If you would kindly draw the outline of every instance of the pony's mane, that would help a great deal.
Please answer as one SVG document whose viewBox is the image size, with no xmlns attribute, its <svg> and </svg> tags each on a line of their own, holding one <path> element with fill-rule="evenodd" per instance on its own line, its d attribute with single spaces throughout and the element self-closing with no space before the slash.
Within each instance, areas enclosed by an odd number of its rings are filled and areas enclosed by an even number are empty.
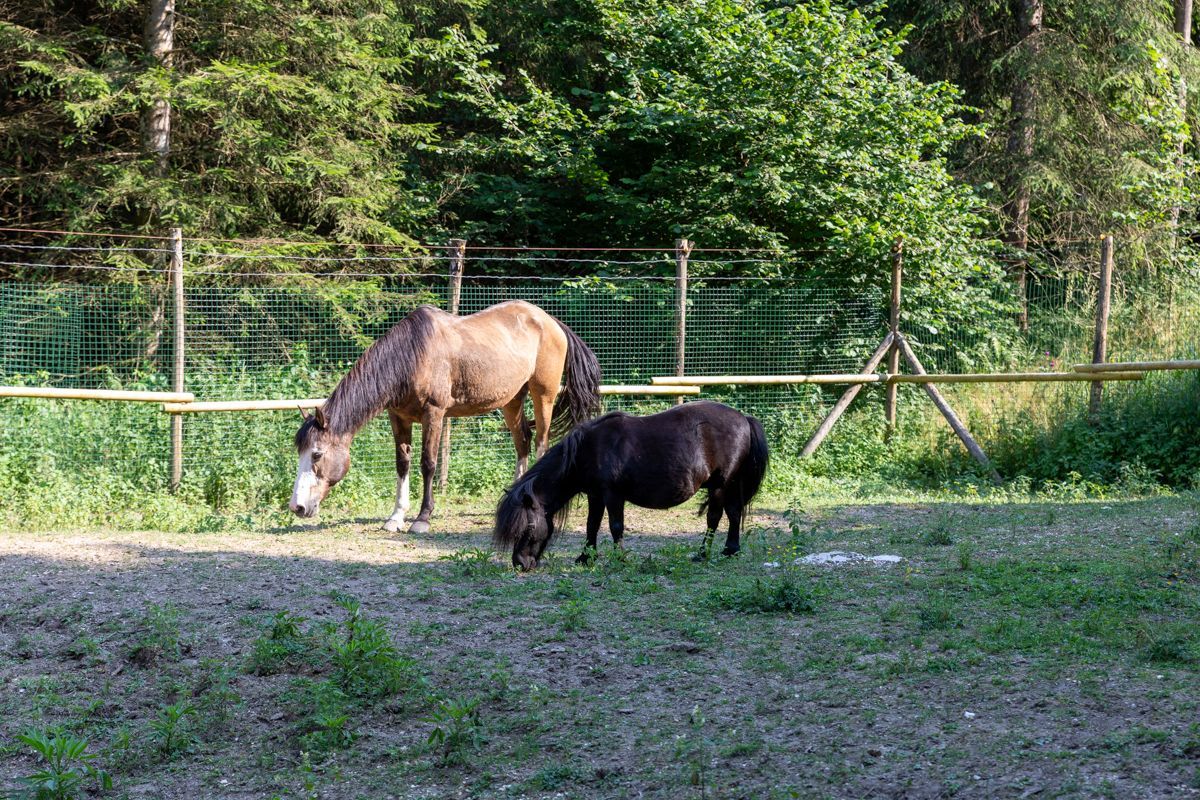
<svg viewBox="0 0 1200 800">
<path fill-rule="evenodd" d="M 522 533 L 519 517 L 525 509 L 525 499 L 531 499 L 543 505 L 553 487 L 558 487 L 573 469 L 581 442 L 599 423 L 616 416 L 624 416 L 623 412 L 613 412 L 589 421 L 574 429 L 536 461 L 534 465 L 503 494 L 497 506 L 494 542 L 497 547 L 512 546 Z M 560 532 L 567 522 L 572 505 L 571 501 L 578 492 L 574 492 L 555 512 L 555 536 Z"/>
<path fill-rule="evenodd" d="M 423 304 L 403 318 L 385 334 L 368 347 L 331 393 L 322 410 L 325 421 L 324 429 L 334 434 L 355 433 L 381 410 L 402 401 L 411 388 L 412 376 L 426 355 L 433 335 L 435 308 Z M 307 417 L 296 434 L 296 447 L 301 450 L 307 445 L 314 429 L 319 427 L 317 415 Z"/>
</svg>

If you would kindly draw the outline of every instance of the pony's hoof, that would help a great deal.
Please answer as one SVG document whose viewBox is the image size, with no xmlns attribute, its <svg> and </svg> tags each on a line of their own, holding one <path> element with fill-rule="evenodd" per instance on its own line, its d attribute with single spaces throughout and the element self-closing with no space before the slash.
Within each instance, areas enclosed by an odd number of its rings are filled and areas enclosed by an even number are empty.
<svg viewBox="0 0 1200 800">
<path fill-rule="evenodd" d="M 418 519 L 411 524 L 408 532 L 411 534 L 422 534 L 430 532 L 430 522 L 421 520 Z"/>
<path fill-rule="evenodd" d="M 392 519 L 387 519 L 382 526 L 383 530 L 393 533 L 399 532 L 403 526 L 403 521 Z"/>
<path fill-rule="evenodd" d="M 575 559 L 575 564 L 584 566 L 592 564 L 594 562 L 596 554 L 594 550 L 589 549 L 585 551 Z"/>
<path fill-rule="evenodd" d="M 693 554 L 691 558 L 692 561 L 698 563 L 703 563 L 709 561 L 709 553 L 701 551 Z"/>
<path fill-rule="evenodd" d="M 740 551 L 740 548 L 736 549 L 729 549 L 727 548 L 722 551 L 722 555 L 726 557 L 730 557 L 737 556 Z"/>
</svg>

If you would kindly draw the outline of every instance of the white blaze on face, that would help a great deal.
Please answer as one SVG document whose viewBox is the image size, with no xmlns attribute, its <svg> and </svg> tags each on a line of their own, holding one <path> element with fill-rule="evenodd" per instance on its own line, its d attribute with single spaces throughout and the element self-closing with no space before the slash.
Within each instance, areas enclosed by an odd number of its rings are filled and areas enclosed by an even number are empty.
<svg viewBox="0 0 1200 800">
<path fill-rule="evenodd" d="M 301 513 L 302 509 L 307 512 L 311 510 L 310 515 L 315 514 L 320 501 L 320 495 L 315 491 L 319 481 L 313 470 L 311 448 L 301 453 L 299 459 L 297 476 L 290 506 L 297 513 Z"/>
</svg>

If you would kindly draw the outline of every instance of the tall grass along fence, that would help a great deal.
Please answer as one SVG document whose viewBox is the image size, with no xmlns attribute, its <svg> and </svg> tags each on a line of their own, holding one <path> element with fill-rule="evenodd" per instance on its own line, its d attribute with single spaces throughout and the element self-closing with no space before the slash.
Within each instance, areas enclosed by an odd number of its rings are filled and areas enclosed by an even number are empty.
<svg viewBox="0 0 1200 800">
<path fill-rule="evenodd" d="M 313 255 L 286 244 L 197 242 L 184 246 L 151 239 L 147 246 L 4 244 L 6 265 L 38 270 L 44 278 L 0 281 L 0 384 L 187 392 L 200 401 L 323 398 L 366 346 L 412 309 L 425 302 L 467 314 L 508 299 L 533 301 L 571 326 L 598 354 L 607 384 L 643 385 L 672 376 L 743 376 L 820 375 L 857 372 L 890 328 L 887 291 L 813 278 L 802 256 L 702 250 L 682 241 L 673 249 L 617 252 L 475 249 L 464 243 L 416 256 L 361 248 L 347 254 Z M 0 441 L 0 467 L 12 477 L 65 469 L 157 492 L 172 482 L 172 418 L 154 404 L 99 404 L 27 399 L 7 400 Z M 907 337 L 931 373 L 980 368 L 1052 371 L 1091 359 L 1097 262 L 1080 259 L 1058 274 L 1047 268 L 1028 271 L 1028 330 L 1000 345 L 984 336 L 963 337 L 953 330 L 910 330 Z M 284 410 L 190 414 L 180 422 L 181 491 L 220 507 L 279 503 L 289 492 L 295 466 L 291 439 L 300 415 Z M 798 454 L 841 391 L 825 385 L 704 385 L 704 395 L 728 401 L 763 420 L 778 454 Z M 1118 285 L 1112 303 L 1110 355 L 1140 360 L 1187 355 L 1184 332 L 1200 330 L 1194 305 L 1177 296 L 1169 313 L 1151 319 Z M 513 467 L 512 445 L 497 412 L 486 417 L 454 421 L 446 481 L 452 491 L 474 492 L 503 485 Z M 351 481 L 370 485 L 392 481 L 393 455 L 387 420 L 377 420 L 355 440 Z M 674 397 L 631 394 L 606 396 L 606 408 L 649 412 L 667 407 Z M 731 277 L 751 270 L 772 277 Z M 182 284 L 172 287 L 172 259 Z M 886 250 L 879 267 L 890 269 Z"/>
</svg>

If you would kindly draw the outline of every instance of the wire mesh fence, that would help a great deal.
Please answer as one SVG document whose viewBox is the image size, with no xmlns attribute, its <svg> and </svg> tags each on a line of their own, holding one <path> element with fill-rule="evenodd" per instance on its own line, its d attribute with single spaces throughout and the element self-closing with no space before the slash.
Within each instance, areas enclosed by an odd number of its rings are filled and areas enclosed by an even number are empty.
<svg viewBox="0 0 1200 800">
<path fill-rule="evenodd" d="M 202 400 L 324 397 L 368 345 L 419 304 L 449 305 L 445 255 L 299 255 L 262 248 L 219 250 L 196 248 L 185 253 L 185 387 Z M 174 310 L 157 247 L 138 253 L 100 248 L 47 250 L 7 245 L 11 263 L 69 270 L 73 280 L 0 281 L 0 381 L 71 387 L 170 389 Z M 736 262 L 769 263 L 773 258 L 708 255 L 695 261 L 687 291 L 686 372 L 699 375 L 856 372 L 886 331 L 887 300 L 882 289 L 803 278 L 730 277 Z M 537 304 L 572 327 L 596 351 L 607 383 L 636 384 L 676 372 L 676 284 L 672 252 L 559 259 L 551 254 L 471 255 L 462 288 L 460 314 L 469 314 L 504 300 L 521 299 Z M 951 371 L 986 362 L 992 368 L 1051 371 L 1089 358 L 1095 295 L 1095 248 L 1081 246 L 1038 259 L 1028 270 L 1029 331 L 1015 338 L 997 333 L 992 360 L 987 340 L 965 338 L 956 330 L 909 330 L 930 372 Z M 165 487 L 171 458 L 166 416 L 156 406 L 91 408 L 44 401 L 12 401 L 37 441 L 0 432 L 0 457 L 44 458 L 49 464 L 102 467 L 148 488 Z M 275 502 L 287 493 L 295 467 L 291 439 L 299 419 L 297 412 L 191 414 L 184 422 L 184 486 L 216 504 Z M 1184 354 L 1200 327 L 1200 311 L 1182 295 L 1163 307 L 1119 290 L 1113 302 L 1111 358 L 1165 358 Z M 777 386 L 707 388 L 704 395 L 725 400 L 762 419 L 778 451 L 797 451 L 840 391 L 837 387 Z M 455 491 L 474 492 L 503 484 L 513 469 L 513 448 L 498 413 L 453 422 L 450 484 Z M 382 418 L 360 433 L 352 450 L 356 475 L 390 480 L 393 462 L 390 430 Z M 666 408 L 672 398 L 607 397 L 606 408 L 648 412 Z"/>
</svg>

